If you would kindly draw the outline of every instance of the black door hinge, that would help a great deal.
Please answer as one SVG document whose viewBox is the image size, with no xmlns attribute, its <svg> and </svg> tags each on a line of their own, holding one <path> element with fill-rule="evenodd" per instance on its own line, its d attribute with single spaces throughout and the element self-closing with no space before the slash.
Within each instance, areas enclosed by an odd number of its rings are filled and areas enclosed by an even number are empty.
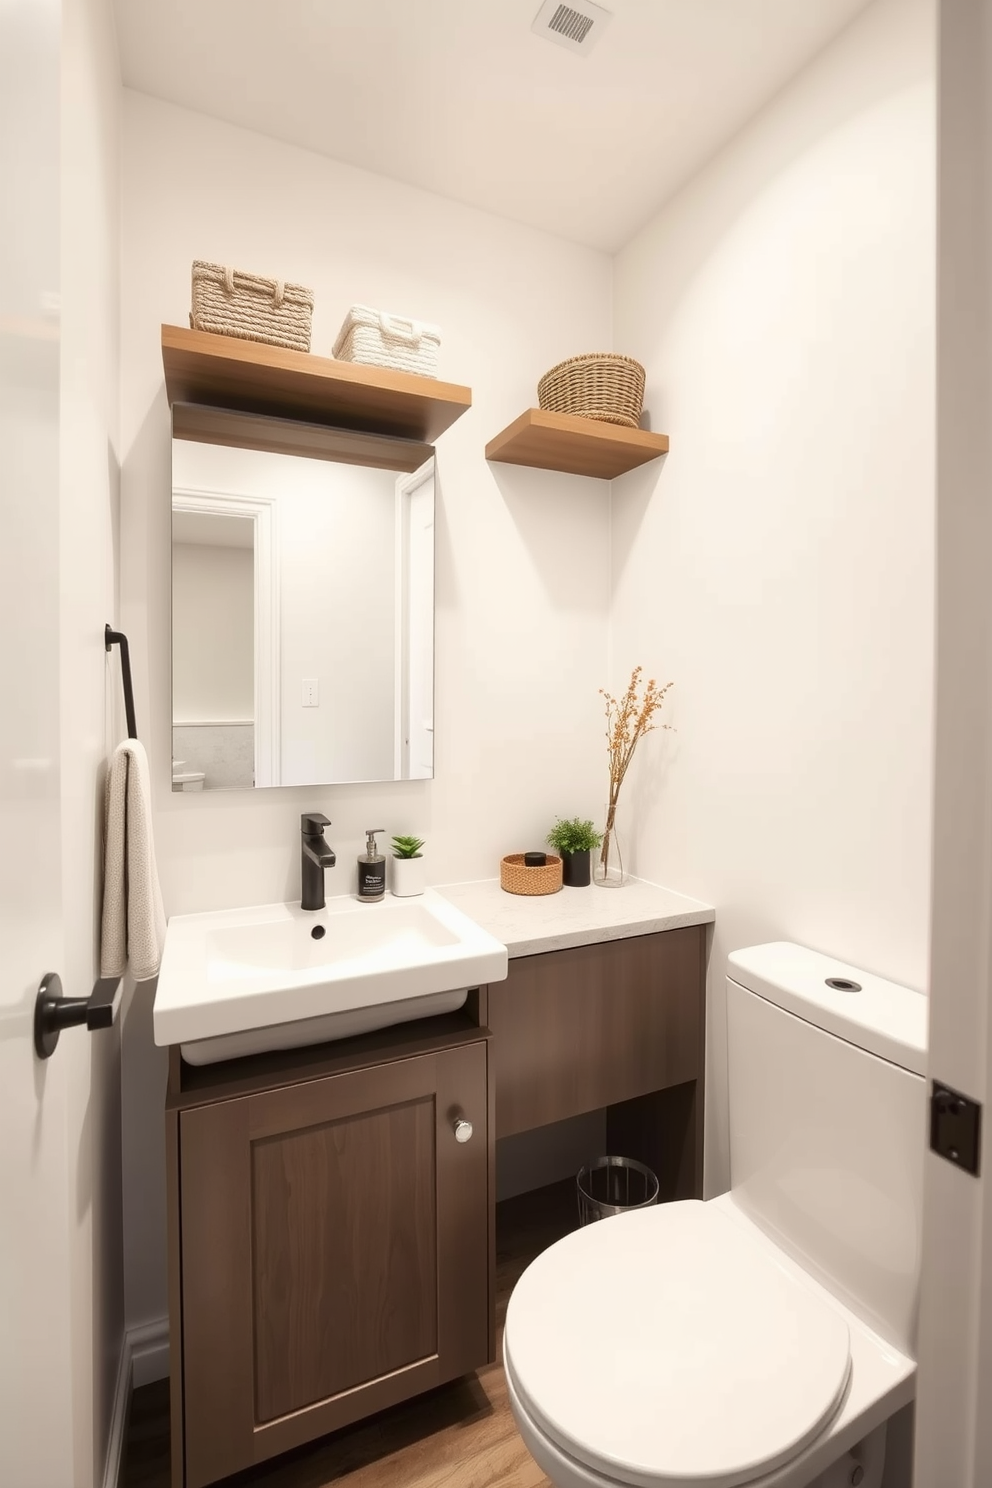
<svg viewBox="0 0 992 1488">
<path fill-rule="evenodd" d="M 978 1176 L 979 1170 L 982 1107 L 980 1103 L 934 1080 L 930 1106 L 930 1146 L 933 1151 L 973 1175 Z"/>
</svg>

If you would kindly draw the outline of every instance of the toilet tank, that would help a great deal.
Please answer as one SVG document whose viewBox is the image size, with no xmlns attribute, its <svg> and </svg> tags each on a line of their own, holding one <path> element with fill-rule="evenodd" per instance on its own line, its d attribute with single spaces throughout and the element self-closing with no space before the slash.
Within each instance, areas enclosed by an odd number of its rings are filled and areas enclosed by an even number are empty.
<svg viewBox="0 0 992 1488">
<path fill-rule="evenodd" d="M 921 1248 L 923 1166 L 926 1141 L 926 999 L 919 994 L 799 946 L 780 942 L 733 952 L 728 959 L 727 999 L 731 1191 L 734 1202 L 767 1234 L 892 1344 L 914 1357 Z"/>
</svg>

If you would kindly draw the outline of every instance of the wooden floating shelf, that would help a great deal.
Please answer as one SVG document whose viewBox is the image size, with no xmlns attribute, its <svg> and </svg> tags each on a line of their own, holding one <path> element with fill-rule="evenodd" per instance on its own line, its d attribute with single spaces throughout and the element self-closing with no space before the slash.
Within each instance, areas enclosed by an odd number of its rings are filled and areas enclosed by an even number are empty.
<svg viewBox="0 0 992 1488">
<path fill-rule="evenodd" d="M 485 457 L 491 461 L 521 465 L 604 479 L 612 479 L 657 458 L 669 450 L 669 436 L 600 421 L 531 408 L 488 443 Z"/>
<path fill-rule="evenodd" d="M 182 327 L 162 325 L 162 350 L 169 403 L 199 404 L 265 416 L 303 420 L 307 422 L 431 443 L 471 406 L 471 389 L 403 372 L 340 361 Z"/>
<path fill-rule="evenodd" d="M 250 449 L 400 472 L 415 472 L 434 452 L 433 445 L 417 441 L 341 428 L 294 419 L 278 418 L 177 401 L 172 406 L 172 438 L 243 449 Z"/>
</svg>

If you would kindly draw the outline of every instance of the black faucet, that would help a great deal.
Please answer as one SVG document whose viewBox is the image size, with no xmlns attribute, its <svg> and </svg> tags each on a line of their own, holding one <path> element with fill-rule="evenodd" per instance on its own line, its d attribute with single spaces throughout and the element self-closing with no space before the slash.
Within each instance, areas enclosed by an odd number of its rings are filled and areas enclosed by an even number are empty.
<svg viewBox="0 0 992 1488">
<path fill-rule="evenodd" d="M 333 850 L 324 840 L 323 828 L 332 824 L 327 817 L 319 813 L 304 813 L 301 817 L 301 909 L 306 910 L 319 910 L 325 907 L 325 891 L 324 868 L 335 866 L 336 856 Z"/>
</svg>

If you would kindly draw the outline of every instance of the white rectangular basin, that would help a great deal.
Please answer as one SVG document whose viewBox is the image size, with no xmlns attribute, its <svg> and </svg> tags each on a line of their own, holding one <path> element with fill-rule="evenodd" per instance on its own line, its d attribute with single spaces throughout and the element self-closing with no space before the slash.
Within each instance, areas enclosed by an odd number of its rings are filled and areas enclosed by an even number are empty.
<svg viewBox="0 0 992 1488">
<path fill-rule="evenodd" d="M 344 1036 L 430 1012 L 431 1005 L 422 1001 L 507 977 L 507 948 L 433 890 L 413 899 L 388 898 L 377 904 L 365 904 L 350 896 L 331 899 L 323 911 L 303 911 L 297 902 L 172 917 L 169 922 L 153 1010 L 154 1041 L 161 1046 L 224 1039 L 204 1060 Z M 270 1029 L 273 1036 L 230 1044 L 226 1036 Z M 320 1019 L 294 1036 L 292 1025 Z M 448 998 L 432 1010 L 442 1011 L 453 1005 Z"/>
</svg>

